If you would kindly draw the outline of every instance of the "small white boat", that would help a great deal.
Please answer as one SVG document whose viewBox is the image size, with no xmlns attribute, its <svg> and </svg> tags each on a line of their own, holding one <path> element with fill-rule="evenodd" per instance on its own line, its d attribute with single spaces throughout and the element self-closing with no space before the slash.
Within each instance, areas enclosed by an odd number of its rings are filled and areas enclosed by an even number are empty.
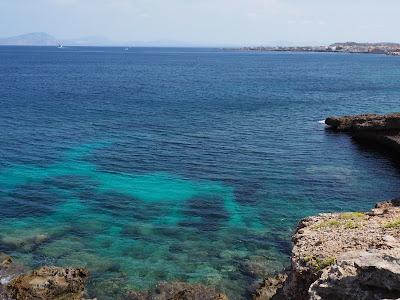
<svg viewBox="0 0 400 300">
<path fill-rule="evenodd" d="M 126 51 L 127 51 L 130 49 L 128 48 L 123 49 Z"/>
<path fill-rule="evenodd" d="M 63 45 L 62 44 L 58 44 L 57 48 L 59 49 L 63 48 Z"/>
</svg>

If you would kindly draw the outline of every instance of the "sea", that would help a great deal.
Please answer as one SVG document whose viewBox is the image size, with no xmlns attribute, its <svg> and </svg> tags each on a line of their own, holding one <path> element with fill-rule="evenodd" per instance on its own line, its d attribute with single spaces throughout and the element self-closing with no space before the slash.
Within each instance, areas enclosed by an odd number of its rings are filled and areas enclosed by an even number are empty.
<svg viewBox="0 0 400 300">
<path fill-rule="evenodd" d="M 122 299 L 128 291 L 152 289 L 157 283 L 180 281 L 209 285 L 225 293 L 232 299 L 247 299 L 250 286 L 290 265 L 291 236 L 301 218 L 323 212 L 369 210 L 378 201 L 398 197 L 400 193 L 400 174 L 397 160 L 389 157 L 381 150 L 357 143 L 350 136 L 329 131 L 320 121 L 331 115 L 392 112 L 400 110 L 400 58 L 383 55 L 315 53 L 251 52 L 204 48 L 150 48 L 50 47 L 0 47 L 0 252 L 5 252 L 29 268 L 47 265 L 88 267 L 91 274 L 88 289 L 89 296 L 105 299 Z"/>
</svg>

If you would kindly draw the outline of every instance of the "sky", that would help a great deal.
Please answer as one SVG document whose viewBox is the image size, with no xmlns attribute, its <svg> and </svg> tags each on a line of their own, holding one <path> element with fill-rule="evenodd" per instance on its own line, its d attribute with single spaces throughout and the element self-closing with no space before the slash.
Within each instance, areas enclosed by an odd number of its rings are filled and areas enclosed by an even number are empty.
<svg viewBox="0 0 400 300">
<path fill-rule="evenodd" d="M 90 36 L 101 36 L 118 42 L 139 41 L 153 41 L 168 40 L 200 45 L 232 45 L 249 46 L 278 44 L 325 45 L 333 42 L 354 41 L 385 41 L 400 42 L 400 35 L 397 22 L 400 11 L 400 0 L 242 0 L 0 0 L 0 37 L 16 35 L 32 32 L 46 32 L 59 38 L 68 39 Z"/>
</svg>

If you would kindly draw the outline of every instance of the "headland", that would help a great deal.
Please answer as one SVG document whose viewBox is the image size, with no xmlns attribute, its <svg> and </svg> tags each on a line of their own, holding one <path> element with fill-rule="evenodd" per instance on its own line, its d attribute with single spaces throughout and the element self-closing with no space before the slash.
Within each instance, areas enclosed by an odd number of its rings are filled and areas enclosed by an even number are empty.
<svg viewBox="0 0 400 300">
<path fill-rule="evenodd" d="M 346 42 L 343 43 L 336 43 L 326 46 L 281 46 L 271 47 L 265 46 L 249 47 L 245 47 L 230 49 L 228 50 L 253 51 L 261 51 L 284 52 L 315 52 L 338 53 L 352 53 L 375 54 L 383 54 L 387 55 L 400 56 L 400 44 L 396 43 L 366 43 Z"/>
</svg>

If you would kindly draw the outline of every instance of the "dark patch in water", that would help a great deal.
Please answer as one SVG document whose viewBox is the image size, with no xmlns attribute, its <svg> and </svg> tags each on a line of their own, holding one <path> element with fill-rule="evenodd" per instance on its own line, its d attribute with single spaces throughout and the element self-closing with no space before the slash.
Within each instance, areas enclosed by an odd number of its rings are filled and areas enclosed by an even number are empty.
<svg viewBox="0 0 400 300">
<path fill-rule="evenodd" d="M 151 205 L 133 197 L 114 192 L 106 193 L 97 193 L 93 190 L 87 190 L 79 193 L 79 198 L 87 204 L 94 206 L 95 209 L 117 217 L 123 217 L 127 220 L 131 219 L 137 221 L 149 221 L 163 214 L 163 209 L 158 205 Z"/>
<path fill-rule="evenodd" d="M 201 196 L 192 198 L 186 202 L 183 210 L 183 214 L 187 217 L 184 221 L 179 222 L 179 225 L 183 227 L 195 228 L 199 231 L 209 232 L 218 230 L 223 222 L 228 222 L 229 216 L 224 207 L 224 202 L 223 198 L 219 197 L 212 197 L 208 196 L 202 197 Z"/>
<path fill-rule="evenodd" d="M 123 236 L 133 238 L 138 238 L 142 235 L 141 231 L 139 227 L 135 225 L 126 225 L 128 226 L 124 226 L 120 234 Z"/>
<path fill-rule="evenodd" d="M 177 227 L 172 226 L 164 227 L 160 226 L 157 226 L 153 228 L 153 230 L 154 234 L 158 236 L 159 235 L 172 239 L 178 238 L 180 234 L 182 229 Z"/>
<path fill-rule="evenodd" d="M 280 236 L 274 235 L 272 235 L 271 240 L 276 248 L 277 249 L 283 254 L 288 255 L 290 255 L 292 249 L 292 245 L 291 241 Z"/>
<path fill-rule="evenodd" d="M 174 254 L 184 252 L 184 247 L 180 244 L 175 243 L 169 246 L 169 252 L 174 253 Z"/>
<path fill-rule="evenodd" d="M 23 216 L 45 216 L 53 212 L 58 204 L 64 201 L 64 199 L 42 184 L 29 184 L 20 186 L 0 199 L 1 209 L 1 218 L 15 218 Z"/>
<path fill-rule="evenodd" d="M 262 185 L 259 183 L 253 181 L 251 182 L 240 182 L 235 190 L 235 197 L 236 201 L 240 204 L 246 205 L 253 204 L 253 205 L 257 204 L 260 200 L 256 195 L 257 192 L 262 189 Z"/>
<path fill-rule="evenodd" d="M 67 176 L 60 176 L 47 179 L 43 181 L 43 185 L 53 186 L 53 187 L 64 190 L 69 191 L 77 191 L 84 190 L 88 188 L 88 186 L 92 188 L 95 187 L 95 182 L 89 178 L 84 176 L 69 176 L 65 175 Z"/>
</svg>

